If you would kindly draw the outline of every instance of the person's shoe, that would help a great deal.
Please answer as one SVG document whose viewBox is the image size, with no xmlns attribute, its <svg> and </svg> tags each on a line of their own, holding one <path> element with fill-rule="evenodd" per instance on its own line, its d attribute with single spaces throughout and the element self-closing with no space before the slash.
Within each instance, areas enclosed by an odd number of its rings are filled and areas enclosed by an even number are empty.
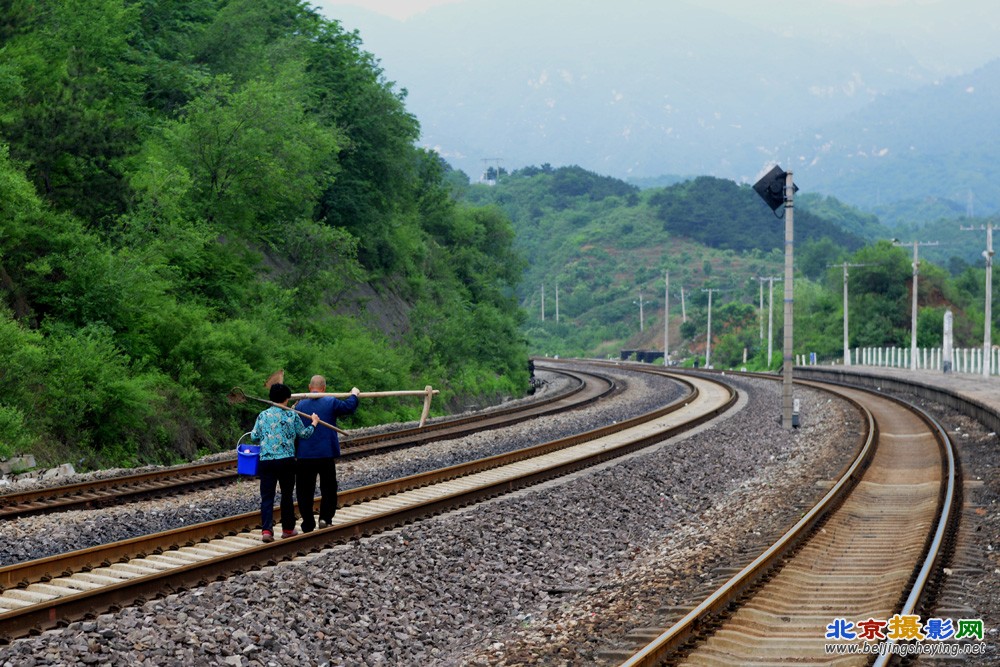
<svg viewBox="0 0 1000 667">
<path fill-rule="evenodd" d="M 283 539 L 295 536 L 299 534 L 298 530 L 293 529 L 291 530 L 283 530 L 281 535 L 282 539 Z"/>
<path fill-rule="evenodd" d="M 329 522 L 325 520 L 321 519 L 320 519 L 318 523 L 318 527 L 321 529 L 328 527 L 332 522 L 333 521 Z"/>
<path fill-rule="evenodd" d="M 267 543 L 273 542 L 274 539 L 273 532 L 269 530 L 262 530 L 262 542 Z"/>
</svg>

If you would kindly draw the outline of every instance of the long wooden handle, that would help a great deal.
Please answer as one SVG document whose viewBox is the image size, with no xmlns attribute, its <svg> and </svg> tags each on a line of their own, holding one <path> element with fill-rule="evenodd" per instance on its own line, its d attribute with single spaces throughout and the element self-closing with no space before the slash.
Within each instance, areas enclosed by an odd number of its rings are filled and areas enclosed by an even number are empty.
<svg viewBox="0 0 1000 667">
<path fill-rule="evenodd" d="M 326 427 L 333 430 L 342 435 L 348 435 L 347 432 L 337 427 L 322 420 L 318 420 L 318 424 Z M 312 415 L 292 408 L 285 408 L 292 411 L 301 416 L 311 419 Z M 284 407 L 283 405 L 278 407 Z"/>
<path fill-rule="evenodd" d="M 422 428 L 425 424 L 429 413 L 432 396 L 441 392 L 427 385 L 424 390 L 408 390 L 390 391 L 360 392 L 356 395 L 360 398 L 388 397 L 407 396 L 424 396 L 424 402 L 419 425 Z M 291 399 L 299 400 L 304 399 L 316 399 L 326 397 L 331 397 L 342 399 L 352 395 L 351 393 L 331 393 L 309 392 L 292 394 Z"/>
<path fill-rule="evenodd" d="M 304 417 L 311 419 L 312 415 L 268 400 L 256 398 L 256 400 L 284 410 L 287 410 Z M 337 427 L 322 420 L 318 420 L 318 425 L 319 424 L 333 430 L 342 435 L 349 435 L 347 432 Z"/>
<path fill-rule="evenodd" d="M 399 391 L 388 391 L 360 392 L 357 397 L 362 398 L 388 397 L 399 396 L 424 396 L 429 393 L 434 394 L 438 394 L 440 390 L 432 390 L 429 392 L 426 390 L 401 390 Z M 333 397 L 342 399 L 352 395 L 349 393 L 328 393 L 310 392 L 308 393 L 292 393 L 291 398 L 297 400 L 309 398 L 314 398 Z"/>
</svg>

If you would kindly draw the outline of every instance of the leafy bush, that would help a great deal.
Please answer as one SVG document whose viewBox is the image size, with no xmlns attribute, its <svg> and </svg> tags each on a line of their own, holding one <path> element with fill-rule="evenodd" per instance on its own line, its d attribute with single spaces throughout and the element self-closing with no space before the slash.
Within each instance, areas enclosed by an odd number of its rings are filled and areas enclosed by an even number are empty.
<svg viewBox="0 0 1000 667">
<path fill-rule="evenodd" d="M 28 426 L 24 413 L 19 408 L 0 405 L 0 459 L 5 459 L 17 454 L 28 452 L 35 441 Z"/>
<path fill-rule="evenodd" d="M 359 38 L 303 4 L 242 1 L 188 5 L 92 3 L 82 8 L 36 12 L 14 7 L 5 17 L 4 59 L 0 70 L 0 236 L 0 369 L 8 383 L 0 414 L 2 451 L 32 447 L 42 464 L 69 457 L 84 466 L 174 461 L 228 447 L 260 407 L 233 408 L 223 398 L 235 384 L 254 394 L 272 371 L 284 367 L 290 384 L 303 390 L 314 372 L 367 391 L 436 386 L 448 397 L 480 389 L 492 394 L 527 389 L 525 344 L 516 330 L 522 318 L 514 294 L 525 262 L 514 252 L 511 223 L 498 208 L 458 204 L 451 195 L 459 183 L 437 155 L 414 147 L 420 128 Z M 399 400 L 367 404 L 354 420 L 358 425 L 419 416 L 419 400 Z"/>
</svg>

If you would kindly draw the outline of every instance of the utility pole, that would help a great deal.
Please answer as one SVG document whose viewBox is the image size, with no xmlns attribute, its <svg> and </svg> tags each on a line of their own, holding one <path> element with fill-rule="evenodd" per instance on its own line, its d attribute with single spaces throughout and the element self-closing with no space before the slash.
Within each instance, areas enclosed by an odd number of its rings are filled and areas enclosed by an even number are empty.
<svg viewBox="0 0 1000 667">
<path fill-rule="evenodd" d="M 773 288 L 774 282 L 782 282 L 782 278 L 772 277 L 765 278 L 769 283 L 768 319 L 768 335 L 767 362 L 767 368 L 770 369 L 773 352 Z"/>
<path fill-rule="evenodd" d="M 785 222 L 785 240 L 784 251 L 785 263 L 784 280 L 785 284 L 782 401 L 782 425 L 787 431 L 798 425 L 794 413 L 792 368 L 794 363 L 793 348 L 793 256 L 794 234 L 794 194 L 798 188 L 794 183 L 792 171 L 784 172 L 776 165 L 752 187 L 776 215 L 778 208 L 784 207 L 783 214 Z"/>
<path fill-rule="evenodd" d="M 642 292 L 640 288 L 639 295 L 639 302 L 632 302 L 639 305 L 640 313 L 640 332 L 644 332 L 644 320 L 643 301 Z"/>
<path fill-rule="evenodd" d="M 681 294 L 682 316 L 682 322 L 686 323 L 687 321 L 685 301 L 685 297 L 684 288 L 682 284 L 681 289 Z"/>
<path fill-rule="evenodd" d="M 911 370 L 916 370 L 917 342 L 916 343 L 917 333 L 918 291 L 919 260 L 918 257 L 918 246 L 938 246 L 939 242 L 921 242 L 913 241 L 913 259 L 912 263 L 913 271 L 912 276 L 913 286 L 911 314 Z M 911 245 L 911 243 L 905 243 L 894 239 L 892 245 L 899 246 L 904 246 Z"/>
<path fill-rule="evenodd" d="M 545 292 L 544 283 L 541 286 L 541 321 L 545 322 Z"/>
<path fill-rule="evenodd" d="M 859 264 L 849 263 L 845 261 L 841 264 L 827 265 L 830 267 L 841 266 L 843 269 L 843 309 L 844 313 L 843 320 L 843 362 L 844 366 L 851 366 L 849 346 L 848 304 L 848 267 L 854 267 L 871 266 L 871 264 Z"/>
<path fill-rule="evenodd" d="M 763 323 L 764 319 L 763 310 L 763 283 L 766 278 L 760 277 L 755 278 L 759 283 L 759 306 L 758 315 L 760 332 L 759 333 L 759 339 L 763 341 L 764 334 Z"/>
<path fill-rule="evenodd" d="M 664 354 L 664 367 L 668 366 L 669 352 L 669 271 L 665 271 L 665 289 L 664 312 L 664 344 L 663 348 Z"/>
<path fill-rule="evenodd" d="M 484 164 L 484 171 L 482 181 L 492 185 L 494 185 L 498 182 L 500 174 L 502 158 L 483 158 L 482 161 Z M 494 178 L 490 178 L 491 163 L 495 163 L 495 167 L 493 167 L 493 174 Z"/>
<path fill-rule="evenodd" d="M 707 327 L 706 350 L 706 357 L 705 368 L 709 368 L 710 366 L 711 343 L 712 337 L 712 292 L 729 291 L 718 288 L 707 288 L 700 291 L 708 293 L 708 308 Z"/>
<path fill-rule="evenodd" d="M 560 321 L 559 310 L 559 286 L 556 282 L 555 289 L 555 298 L 556 320 L 557 325 Z"/>
<path fill-rule="evenodd" d="M 784 289 L 784 329 L 783 352 L 783 411 L 782 424 L 787 431 L 793 427 L 793 378 L 792 369 L 794 364 L 793 347 L 793 260 L 794 228 L 793 221 L 794 205 L 793 200 L 795 189 L 792 172 L 788 171 L 785 175 L 784 201 L 785 207 L 785 252 Z"/>
<path fill-rule="evenodd" d="M 991 333 L 992 325 L 992 258 L 994 253 L 992 245 L 992 232 L 996 227 L 992 224 L 982 225 L 977 229 L 987 231 L 987 249 L 982 253 L 986 262 L 985 291 L 985 309 L 983 355 L 983 375 L 987 378 L 991 375 L 992 355 Z M 959 228 L 964 231 L 976 231 L 977 227 L 972 226 Z M 971 205 L 971 191 L 970 193 L 970 207 Z"/>
<path fill-rule="evenodd" d="M 708 292 L 708 309 L 707 326 L 706 349 L 706 356 L 705 367 L 706 369 L 710 368 L 711 341 L 712 337 L 711 321 L 712 309 L 712 294 L 715 290 L 711 289 L 703 289 L 702 292 Z"/>
</svg>

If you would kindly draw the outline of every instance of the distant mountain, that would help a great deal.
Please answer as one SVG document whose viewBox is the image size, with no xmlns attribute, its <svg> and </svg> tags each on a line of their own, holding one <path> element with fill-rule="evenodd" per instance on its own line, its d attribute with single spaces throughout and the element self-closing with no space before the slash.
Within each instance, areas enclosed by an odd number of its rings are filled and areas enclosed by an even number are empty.
<svg viewBox="0 0 1000 667">
<path fill-rule="evenodd" d="M 799 184 L 808 182 L 810 189 L 837 193 L 837 197 L 869 210 L 881 210 L 893 218 L 892 209 L 885 204 L 909 202 L 903 209 L 915 218 L 886 220 L 887 224 L 914 223 L 945 216 L 990 214 L 1000 209 L 1000 139 L 995 126 L 1000 117 L 1000 60 L 996 60 L 968 75 L 953 78 L 915 90 L 884 95 L 841 121 L 826 124 L 789 145 L 803 164 L 794 166 Z"/>
<path fill-rule="evenodd" d="M 550 354 L 601 355 L 627 348 L 661 349 L 664 271 L 670 274 L 675 309 L 680 307 L 680 290 L 686 290 L 689 308 L 704 308 L 704 287 L 723 289 L 726 302 L 756 303 L 760 291 L 759 276 L 780 275 L 783 269 L 784 226 L 750 187 L 727 180 L 704 176 L 665 187 L 644 189 L 573 166 L 553 168 L 545 165 L 520 169 L 502 177 L 492 186 L 476 184 L 461 188 L 461 197 L 478 206 L 497 205 L 511 218 L 516 236 L 514 244 L 529 263 L 516 295 L 529 314 L 525 332 L 533 350 Z M 805 194 L 795 210 L 796 268 L 811 279 L 822 279 L 831 264 L 864 246 L 865 237 L 887 238 L 889 232 L 870 217 L 833 199 Z M 551 322 L 559 302 L 563 324 Z M 682 332 L 677 329 L 670 335 L 680 342 Z M 542 323 L 543 308 L 548 314 L 548 324 Z M 646 311 L 636 307 L 640 298 Z M 679 317 L 671 326 L 680 327 Z"/>
<path fill-rule="evenodd" d="M 927 196 L 919 199 L 908 199 L 887 203 L 878 203 L 870 208 L 883 224 L 891 228 L 907 225 L 918 225 L 943 219 L 961 219 L 974 213 L 974 206 L 964 206 L 955 201 L 931 196 Z"/>
<path fill-rule="evenodd" d="M 422 141 L 475 180 L 491 164 L 510 170 L 532 164 L 574 165 L 634 182 L 670 174 L 707 175 L 749 183 L 772 161 L 795 171 L 802 190 L 831 195 L 869 209 L 899 200 L 932 196 L 965 203 L 971 190 L 978 214 L 1000 209 L 1000 182 L 994 169 L 996 143 L 990 139 L 998 111 L 996 62 L 966 75 L 999 55 L 1000 14 L 991 0 L 965 0 L 959 13 L 950 2 L 867 4 L 862 8 L 840 2 L 779 0 L 764 5 L 720 0 L 597 3 L 470 0 L 433 9 L 402 22 L 339 5 L 324 12 L 360 32 L 366 47 L 381 61 L 386 77 L 408 91 L 407 106 L 422 123 Z"/>
</svg>

